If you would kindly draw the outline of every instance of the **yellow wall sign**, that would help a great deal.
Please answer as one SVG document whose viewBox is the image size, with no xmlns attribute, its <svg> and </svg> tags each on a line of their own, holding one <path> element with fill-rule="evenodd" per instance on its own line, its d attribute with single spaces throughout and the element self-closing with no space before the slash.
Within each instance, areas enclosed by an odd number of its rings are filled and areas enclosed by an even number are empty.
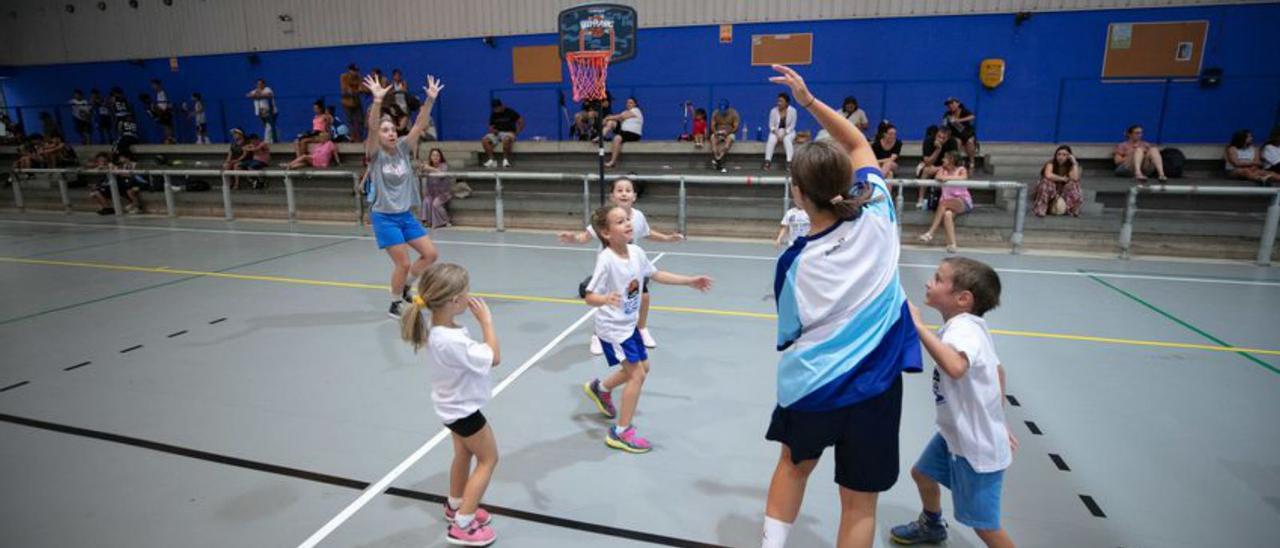
<svg viewBox="0 0 1280 548">
<path fill-rule="evenodd" d="M 1005 71 L 1005 61 L 1002 59 L 986 59 L 981 62 L 980 69 L 980 80 L 983 86 L 989 89 L 994 89 L 1003 83 Z"/>
<path fill-rule="evenodd" d="M 719 39 L 720 43 L 726 43 L 724 44 L 732 43 L 733 39 L 733 26 L 730 24 L 722 24 L 719 28 Z"/>
</svg>

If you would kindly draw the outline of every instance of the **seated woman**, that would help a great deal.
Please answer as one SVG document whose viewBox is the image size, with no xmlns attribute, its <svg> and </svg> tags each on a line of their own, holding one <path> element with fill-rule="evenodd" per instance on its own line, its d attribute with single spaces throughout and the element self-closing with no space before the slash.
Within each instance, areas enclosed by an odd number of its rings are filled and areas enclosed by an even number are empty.
<svg viewBox="0 0 1280 548">
<path fill-rule="evenodd" d="M 918 237 L 921 242 L 927 243 L 932 241 L 934 233 L 940 225 L 944 225 L 946 237 L 946 248 L 949 253 L 956 253 L 958 248 L 955 232 L 954 221 L 955 217 L 966 214 L 973 209 L 972 197 L 968 189 L 964 187 L 952 186 L 943 186 L 940 200 L 934 215 L 933 221 L 929 229 Z M 967 179 L 967 170 L 960 162 L 960 154 L 955 150 L 946 152 L 943 156 L 943 164 L 935 174 L 936 181 L 943 182 Z"/>
<path fill-rule="evenodd" d="M 1143 140 L 1143 128 L 1139 125 L 1132 125 L 1126 131 L 1126 140 L 1117 145 L 1113 154 L 1116 175 L 1122 177 L 1131 177 L 1140 181 L 1146 181 L 1149 174 L 1155 174 L 1161 182 L 1167 181 L 1163 166 L 1163 160 L 1157 147 Z"/>
<path fill-rule="evenodd" d="M 306 167 L 326 168 L 332 165 L 341 165 L 337 146 L 332 140 L 328 131 L 319 133 L 316 137 L 317 141 L 311 148 L 310 153 L 299 154 L 296 158 L 284 165 L 287 169 L 296 169 Z"/>
<path fill-rule="evenodd" d="M 1230 144 L 1226 148 L 1224 153 L 1226 174 L 1230 178 L 1256 182 L 1264 186 L 1269 185 L 1271 181 L 1280 178 L 1279 174 L 1263 169 L 1260 161 L 1257 147 L 1253 146 L 1253 140 L 1252 133 L 1248 130 L 1239 130 L 1233 134 Z"/>
<path fill-rule="evenodd" d="M 1052 204 L 1060 198 L 1065 202 L 1065 212 L 1078 217 L 1083 201 L 1080 183 L 1081 171 L 1078 161 L 1074 158 L 1071 147 L 1062 144 L 1055 150 L 1054 157 L 1043 166 L 1040 180 L 1035 189 L 1033 211 L 1036 216 L 1043 217 L 1048 213 Z"/>
<path fill-rule="evenodd" d="M 309 145 L 320 142 L 320 134 L 331 134 L 333 123 L 333 116 L 328 112 L 324 103 L 323 99 L 318 99 L 313 104 L 313 116 L 311 130 L 298 135 L 295 143 L 296 147 L 297 156 L 305 156 Z"/>
<path fill-rule="evenodd" d="M 1280 173 L 1280 127 L 1273 129 L 1262 149 L 1261 154 L 1261 162 L 1263 168 L 1273 172 Z"/>
<path fill-rule="evenodd" d="M 883 121 L 878 127 L 876 135 L 871 146 L 873 152 L 878 162 L 879 168 L 886 179 L 894 178 L 902 148 L 902 142 L 898 140 L 896 127 L 887 121 Z"/>
<path fill-rule="evenodd" d="M 79 162 L 76 154 L 69 144 L 63 141 L 62 137 L 57 134 L 53 134 L 46 139 L 44 145 L 38 150 L 39 154 L 43 157 L 44 165 L 52 168 L 69 167 L 77 167 Z"/>
<path fill-rule="evenodd" d="M 423 199 L 420 212 L 424 224 L 432 229 L 450 226 L 451 222 L 445 205 L 452 199 L 452 186 L 454 181 L 452 177 L 442 176 L 448 169 L 448 165 L 440 148 L 432 148 L 429 153 L 427 162 L 416 162 L 417 170 L 424 175 L 420 179 Z"/>
<path fill-rule="evenodd" d="M 629 97 L 626 101 L 626 109 L 621 113 L 604 117 L 604 123 L 603 134 L 607 136 L 612 134 L 612 143 L 611 158 L 604 166 L 613 167 L 617 164 L 623 143 L 639 141 L 642 137 L 644 118 L 637 101 L 634 97 Z M 615 128 L 619 131 L 614 133 Z"/>
<path fill-rule="evenodd" d="M 942 117 L 942 125 L 951 128 L 952 133 L 962 146 L 965 154 L 965 160 L 968 168 L 972 169 L 977 154 L 978 144 L 976 137 L 976 115 L 968 109 L 956 97 L 949 97 L 944 102 L 945 110 Z"/>
<path fill-rule="evenodd" d="M 765 150 L 765 156 L 762 169 L 767 170 L 771 169 L 773 155 L 779 140 L 783 143 L 787 162 L 789 167 L 794 155 L 796 135 L 797 110 L 790 105 L 790 98 L 784 93 L 779 93 L 776 102 L 776 108 L 770 109 L 769 118 L 769 134 Z"/>
</svg>

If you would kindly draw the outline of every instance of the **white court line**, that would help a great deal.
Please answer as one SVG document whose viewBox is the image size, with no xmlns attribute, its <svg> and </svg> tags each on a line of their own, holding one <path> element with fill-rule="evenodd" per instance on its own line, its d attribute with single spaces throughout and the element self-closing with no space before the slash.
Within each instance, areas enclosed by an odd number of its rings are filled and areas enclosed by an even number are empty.
<svg viewBox="0 0 1280 548">
<path fill-rule="evenodd" d="M 1280 287 L 1280 281 L 1242 280 L 1165 275 L 1112 273 L 1106 272 L 1005 268 L 995 268 L 999 273 L 1073 277 L 1084 277 L 1095 276 L 1101 278 L 1130 279 L 1209 284 L 1272 287 Z M 79 227 L 98 226 L 105 228 L 240 235 L 365 240 L 373 240 L 373 236 L 330 234 L 317 234 L 269 231 L 257 231 L 201 228 L 163 227 L 90 223 L 81 223 L 0 219 L 0 223 Z M 593 247 L 573 247 L 561 245 L 546 245 L 486 242 L 457 241 L 433 239 L 435 244 L 481 247 L 513 248 L 578 252 L 599 252 Z M 663 255 L 704 258 L 776 261 L 777 256 L 767 256 L 669 251 Z M 901 263 L 900 268 L 936 269 L 937 264 Z"/>
<path fill-rule="evenodd" d="M 389 485 L 445 439 L 450 431 L 444 427 L 425 443 L 379 480 L 363 491 L 361 495 L 300 544 L 298 548 L 313 548 L 322 541 L 375 497 L 387 489 Z M 560 333 L 509 375 L 493 389 L 491 398 L 495 398 L 527 370 L 540 360 L 595 313 L 597 309 L 593 308 Z M 651 261 L 656 264 L 664 255 L 660 253 Z"/>
</svg>

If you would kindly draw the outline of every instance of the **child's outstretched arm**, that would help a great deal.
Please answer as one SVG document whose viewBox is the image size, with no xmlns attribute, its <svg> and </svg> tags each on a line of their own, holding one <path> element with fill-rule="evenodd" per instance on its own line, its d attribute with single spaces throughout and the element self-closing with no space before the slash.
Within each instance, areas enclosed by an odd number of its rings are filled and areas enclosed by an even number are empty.
<svg viewBox="0 0 1280 548">
<path fill-rule="evenodd" d="M 477 320 L 481 327 L 485 344 L 492 350 L 493 357 L 492 366 L 495 367 L 500 364 L 500 347 L 493 324 L 490 310 L 486 303 L 481 299 L 477 297 L 471 297 L 468 302 L 468 307 Z"/>
<path fill-rule="evenodd" d="M 591 239 L 591 234 L 584 230 L 582 231 L 563 231 L 558 234 L 558 238 L 561 243 L 570 243 L 583 244 L 588 243 Z"/>
<path fill-rule="evenodd" d="M 685 235 L 678 232 L 666 233 L 656 230 L 650 229 L 650 233 L 645 237 L 648 239 L 663 242 L 680 242 L 686 240 Z"/>
<path fill-rule="evenodd" d="M 664 271 L 656 271 L 651 277 L 652 280 L 659 283 L 670 285 L 681 285 L 690 287 L 703 292 L 709 291 L 712 287 L 713 281 L 710 277 L 705 275 L 693 276 L 680 275 Z"/>
<path fill-rule="evenodd" d="M 921 318 L 918 308 L 910 302 L 909 307 L 921 343 L 940 368 L 949 376 L 954 379 L 962 377 L 967 371 L 970 365 L 968 358 L 944 342 L 931 330 L 926 326 Z"/>
<path fill-rule="evenodd" d="M 827 105 L 812 95 L 803 79 L 795 70 L 783 65 L 773 65 L 773 69 L 782 75 L 769 78 L 771 82 L 788 86 L 798 104 L 811 113 L 834 140 L 850 152 L 855 171 L 865 167 L 878 167 L 878 163 L 865 136 L 850 121 Z"/>
</svg>

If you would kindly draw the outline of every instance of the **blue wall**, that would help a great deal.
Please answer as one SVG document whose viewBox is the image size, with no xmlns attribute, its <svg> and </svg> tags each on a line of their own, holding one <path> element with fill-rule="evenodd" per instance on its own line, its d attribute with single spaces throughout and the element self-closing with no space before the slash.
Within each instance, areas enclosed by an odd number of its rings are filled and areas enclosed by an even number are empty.
<svg viewBox="0 0 1280 548">
<path fill-rule="evenodd" d="M 1247 127 L 1262 135 L 1280 122 L 1280 65 L 1276 61 L 1275 33 L 1280 29 L 1280 4 L 1262 5 L 1043 13 L 1016 27 L 1012 15 L 957 16 L 735 25 L 733 44 L 719 44 L 717 27 L 707 26 L 642 30 L 636 60 L 610 67 L 611 90 L 618 96 L 636 95 L 646 115 L 646 139 L 672 139 L 682 130 L 680 103 L 689 98 L 705 108 L 726 97 L 741 111 L 753 137 L 779 88 L 766 82 L 770 69 L 749 66 L 751 33 L 814 32 L 814 64 L 798 68 L 820 96 L 832 104 L 853 93 L 872 119 L 890 118 L 907 139 L 917 139 L 941 115 L 943 97 L 957 96 L 979 115 L 979 135 L 987 141 L 1118 141 L 1129 123 L 1145 124 L 1149 137 L 1168 142 L 1224 142 L 1234 130 Z M 282 136 L 308 129 L 311 102 L 322 94 L 335 103 L 339 73 L 352 61 L 367 69 L 401 67 L 411 82 L 420 82 L 428 71 L 443 78 L 447 85 L 436 116 L 445 139 L 472 139 L 485 131 L 490 96 L 498 96 L 527 117 L 526 138 L 540 135 L 552 140 L 567 132 L 558 105 L 558 92 L 568 94 L 568 79 L 561 85 L 515 85 L 511 79 L 511 47 L 555 43 L 551 34 L 497 38 L 497 48 L 488 48 L 478 39 L 336 47 L 259 53 L 261 64 L 251 65 L 244 54 L 182 58 L 179 72 L 170 72 L 167 60 L 15 67 L 0 70 L 9 106 L 63 104 L 72 88 L 123 86 L 132 100 L 147 89 L 148 78 L 162 78 L 174 102 L 200 90 L 206 98 L 214 140 L 225 140 L 225 129 L 238 125 L 259 130 L 245 95 L 257 77 L 265 77 L 280 99 Z M 1109 22 L 1192 20 L 1210 21 L 1204 67 L 1221 67 L 1225 73 L 1221 87 L 1203 90 L 1195 82 L 1105 83 L 1098 79 Z M 977 84 L 977 64 L 987 57 L 1007 59 L 1006 83 L 992 92 Z M 37 129 L 36 108 L 23 108 L 28 128 Z M 811 119 L 803 119 L 801 129 L 815 129 Z M 69 125 L 68 112 L 59 115 Z"/>
</svg>

